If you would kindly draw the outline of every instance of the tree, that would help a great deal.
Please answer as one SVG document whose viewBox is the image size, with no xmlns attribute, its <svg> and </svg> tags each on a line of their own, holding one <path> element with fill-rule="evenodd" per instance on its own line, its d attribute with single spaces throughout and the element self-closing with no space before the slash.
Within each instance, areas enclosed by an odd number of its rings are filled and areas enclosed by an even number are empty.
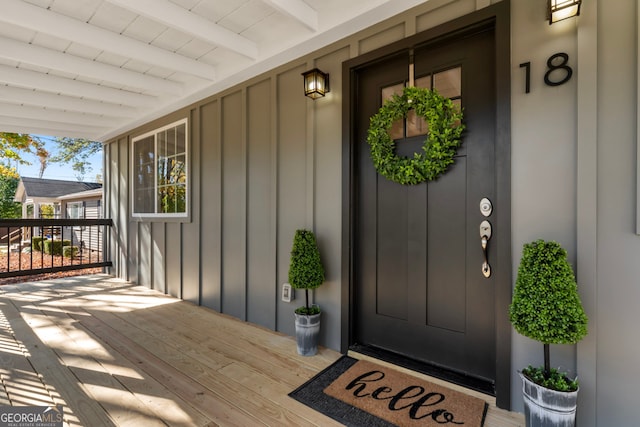
<svg viewBox="0 0 640 427">
<path fill-rule="evenodd" d="M 581 303 L 573 270 L 567 260 L 567 252 L 557 242 L 538 240 L 524 245 L 511 305 L 509 310 L 510 320 L 517 332 L 525 336 L 543 343 L 544 353 L 544 372 L 548 379 L 551 372 L 549 349 L 549 344 L 575 344 L 587 334 L 587 326 L 588 320 Z"/>
<path fill-rule="evenodd" d="M 39 178 L 42 178 L 45 170 L 48 165 L 48 163 L 50 159 L 50 154 L 46 149 L 42 147 L 38 147 L 36 150 L 36 154 L 39 159 L 40 165 L 39 174 Z"/>
<path fill-rule="evenodd" d="M 34 135 L 0 132 L 0 175 L 11 176 L 15 171 L 11 172 L 12 165 L 31 164 L 24 158 L 28 155 L 33 155 L 37 157 L 40 163 L 39 175 L 41 179 L 49 163 L 60 163 L 71 164 L 72 169 L 76 172 L 76 177 L 81 181 L 86 174 L 92 170 L 89 159 L 93 155 L 100 152 L 102 148 L 102 143 L 79 138 L 58 137 L 52 140 L 55 146 L 53 150 L 55 155 L 52 156 L 41 139 Z"/>
<path fill-rule="evenodd" d="M 76 176 L 79 180 L 83 180 L 85 175 L 92 170 L 90 165 L 89 158 L 102 150 L 102 143 L 85 139 L 79 138 L 57 137 L 55 141 L 58 151 L 54 156 L 50 158 L 50 162 L 71 164 L 72 169 L 76 172 Z"/>
<path fill-rule="evenodd" d="M 43 173 L 46 166 L 46 157 L 48 157 L 48 153 L 44 148 L 44 144 L 39 138 L 26 134 L 10 133 L 0 132 L 0 167 L 0 175 L 10 177 L 16 175 L 15 170 L 11 165 L 12 160 L 16 164 L 30 164 L 24 158 L 25 154 L 36 154 L 41 160 L 41 168 Z"/>
<path fill-rule="evenodd" d="M 320 286 L 325 280 L 324 271 L 315 237 L 311 230 L 300 229 L 295 232 L 292 250 L 291 249 L 290 265 L 288 275 L 289 283 L 294 289 L 305 289 L 305 306 L 296 309 L 296 313 L 308 315 L 317 314 L 319 309 L 309 306 L 309 289 L 314 289 Z"/>
<path fill-rule="evenodd" d="M 14 199 L 19 180 L 18 176 L 13 169 L 13 175 L 4 174 L 0 174 L 0 218 L 5 219 L 12 219 L 21 218 L 22 211 L 21 204 L 13 201 Z"/>
</svg>

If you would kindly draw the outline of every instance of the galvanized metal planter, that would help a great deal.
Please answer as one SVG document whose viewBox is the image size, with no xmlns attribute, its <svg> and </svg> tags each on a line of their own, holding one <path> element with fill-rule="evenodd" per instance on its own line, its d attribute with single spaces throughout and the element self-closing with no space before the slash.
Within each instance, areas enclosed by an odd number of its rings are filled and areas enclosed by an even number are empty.
<svg viewBox="0 0 640 427">
<path fill-rule="evenodd" d="M 527 377 L 520 373 L 523 383 L 523 394 L 525 406 L 525 419 L 527 427 L 573 427 L 575 424 L 575 416 L 576 412 L 578 391 L 570 392 L 562 392 L 548 389 L 530 381 Z"/>
<path fill-rule="evenodd" d="M 295 313 L 295 324 L 297 347 L 298 354 L 305 356 L 314 356 L 317 352 L 318 340 L 320 329 L 320 323 L 321 313 L 313 315 L 302 315 Z"/>
</svg>

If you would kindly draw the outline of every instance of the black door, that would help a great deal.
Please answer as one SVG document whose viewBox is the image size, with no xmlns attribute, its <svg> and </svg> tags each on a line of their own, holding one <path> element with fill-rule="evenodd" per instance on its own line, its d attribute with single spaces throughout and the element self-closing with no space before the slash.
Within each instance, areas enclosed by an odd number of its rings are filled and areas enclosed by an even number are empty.
<svg viewBox="0 0 640 427">
<path fill-rule="evenodd" d="M 493 277 L 485 277 L 482 270 L 484 258 L 481 246 L 480 225 L 483 220 L 492 221 L 500 207 L 495 205 L 495 127 L 496 120 L 494 31 L 488 30 L 406 51 L 355 70 L 355 161 L 354 186 L 353 313 L 352 343 L 385 350 L 492 383 L 496 376 L 495 290 Z M 384 99 L 407 84 L 410 62 L 414 63 L 415 86 L 432 87 L 463 106 L 466 129 L 454 163 L 437 181 L 410 186 L 394 183 L 376 173 L 370 158 L 366 137 L 370 117 L 378 111 Z M 426 126 L 409 117 L 406 121 L 395 126 L 392 131 L 399 155 L 409 156 L 421 150 Z M 486 197 L 494 203 L 492 215 L 485 217 L 480 209 L 480 201 Z M 497 231 L 494 226 L 488 245 L 489 265 L 496 250 L 494 244 Z"/>
</svg>

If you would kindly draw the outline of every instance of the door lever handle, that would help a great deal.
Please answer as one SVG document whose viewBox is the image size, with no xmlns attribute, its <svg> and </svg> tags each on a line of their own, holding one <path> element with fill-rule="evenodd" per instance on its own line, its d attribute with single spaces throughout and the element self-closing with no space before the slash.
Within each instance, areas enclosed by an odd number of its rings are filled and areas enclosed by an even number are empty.
<svg viewBox="0 0 640 427">
<path fill-rule="evenodd" d="M 491 269 L 490 265 L 488 261 L 487 250 L 488 242 L 491 238 L 492 230 L 491 224 L 486 220 L 480 224 L 480 228 L 481 246 L 482 248 L 484 261 L 482 265 L 482 272 L 485 278 L 489 278 L 491 275 Z"/>
</svg>

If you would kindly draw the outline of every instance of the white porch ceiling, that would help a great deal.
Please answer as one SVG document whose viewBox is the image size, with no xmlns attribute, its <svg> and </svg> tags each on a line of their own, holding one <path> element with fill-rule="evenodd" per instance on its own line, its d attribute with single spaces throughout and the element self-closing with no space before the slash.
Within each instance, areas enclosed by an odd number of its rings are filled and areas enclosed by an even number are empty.
<svg viewBox="0 0 640 427">
<path fill-rule="evenodd" d="M 86 138 L 103 142 L 141 124 L 220 91 L 388 18 L 427 0 L 0 0 L 0 131 Z"/>
</svg>

